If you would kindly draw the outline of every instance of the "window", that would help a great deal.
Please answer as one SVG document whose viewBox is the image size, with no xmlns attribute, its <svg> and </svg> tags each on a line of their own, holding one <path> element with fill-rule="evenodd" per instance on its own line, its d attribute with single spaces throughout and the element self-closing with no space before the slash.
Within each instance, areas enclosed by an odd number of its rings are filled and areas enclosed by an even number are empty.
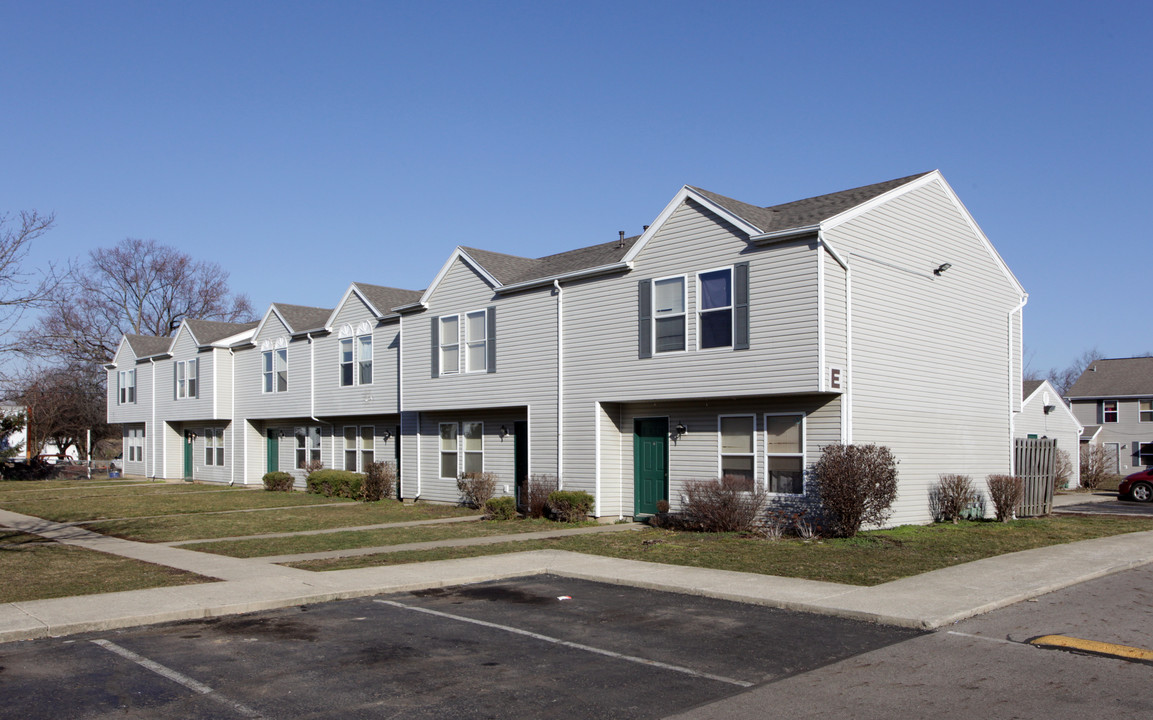
<svg viewBox="0 0 1153 720">
<path fill-rule="evenodd" d="M 1153 466 L 1153 442 L 1149 443 L 1138 443 L 1138 463 L 1146 467 Z"/>
<path fill-rule="evenodd" d="M 1153 422 L 1153 399 L 1142 399 L 1138 401 L 1139 411 L 1139 422 Z"/>
<path fill-rule="evenodd" d="M 362 426 L 360 429 L 360 436 L 361 472 L 367 472 L 369 467 L 374 461 L 375 453 L 374 449 L 375 431 L 375 426 Z"/>
<path fill-rule="evenodd" d="M 224 438 L 224 433 L 223 428 L 207 428 L 204 430 L 205 446 L 205 465 L 210 466 L 214 465 L 219 466 L 223 466 L 225 457 Z"/>
<path fill-rule="evenodd" d="M 135 369 L 132 370 L 118 372 L 119 404 L 132 404 L 136 403 L 136 372 Z"/>
<path fill-rule="evenodd" d="M 440 326 L 439 330 L 440 348 L 440 374 L 449 374 L 458 373 L 460 368 L 460 357 L 459 316 L 453 315 L 439 318 Z"/>
<path fill-rule="evenodd" d="M 128 462 L 143 462 L 144 458 L 144 443 L 145 429 L 141 427 L 139 428 L 127 428 L 125 432 L 125 456 Z"/>
<path fill-rule="evenodd" d="M 487 323 L 486 311 L 482 310 L 466 314 L 466 341 L 467 345 L 466 372 L 480 372 L 487 370 L 487 337 L 486 333 Z"/>
<path fill-rule="evenodd" d="M 803 474 L 804 462 L 804 416 L 799 414 L 765 415 L 766 455 L 767 480 L 769 493 L 804 494 Z"/>
<path fill-rule="evenodd" d="M 358 356 L 358 382 L 362 385 L 372 384 L 373 357 L 372 346 L 372 335 L 365 335 L 357 338 Z"/>
<path fill-rule="evenodd" d="M 187 371 L 188 397 L 193 398 L 198 397 L 198 360 L 187 361 Z"/>
<path fill-rule="evenodd" d="M 750 491 L 755 480 L 755 416 L 719 416 L 718 421 L 720 438 L 719 451 L 720 477 L 733 476 L 744 478 L 747 482 Z"/>
<path fill-rule="evenodd" d="M 653 281 L 653 306 L 655 342 L 654 346 L 657 353 L 679 351 L 685 350 L 686 321 L 685 314 L 685 278 L 683 276 Z"/>
<path fill-rule="evenodd" d="M 364 335 L 353 338 L 345 338 L 340 340 L 340 386 L 366 385 L 372 383 L 372 335 Z"/>
<path fill-rule="evenodd" d="M 441 423 L 439 427 L 440 437 L 440 474 L 443 479 L 456 479 L 458 471 L 458 429 L 456 423 Z"/>
<path fill-rule="evenodd" d="M 356 426 L 345 426 L 343 429 L 344 445 L 344 470 L 356 472 L 357 468 L 357 444 L 358 434 Z"/>
<path fill-rule="evenodd" d="M 699 331 L 699 347 L 703 349 L 729 347 L 733 346 L 733 310 L 732 271 L 730 267 L 720 270 L 705 272 L 698 275 Z"/>
<path fill-rule="evenodd" d="M 483 422 L 464 422 L 463 426 L 464 434 L 464 473 L 483 473 Z"/>
<path fill-rule="evenodd" d="M 321 431 L 319 425 L 309 427 L 296 427 L 294 432 L 296 443 L 295 453 L 296 467 L 303 470 L 309 462 L 319 463 L 321 459 Z"/>
<path fill-rule="evenodd" d="M 262 359 L 263 392 L 267 393 L 280 392 L 287 392 L 288 386 L 287 348 L 263 351 Z"/>
<path fill-rule="evenodd" d="M 1118 406 L 1116 400 L 1106 400 L 1102 402 L 1102 423 L 1114 423 L 1118 422 Z"/>
<path fill-rule="evenodd" d="M 177 399 L 197 397 L 198 389 L 197 375 L 198 360 L 178 361 L 175 365 L 176 387 L 176 395 Z"/>
</svg>

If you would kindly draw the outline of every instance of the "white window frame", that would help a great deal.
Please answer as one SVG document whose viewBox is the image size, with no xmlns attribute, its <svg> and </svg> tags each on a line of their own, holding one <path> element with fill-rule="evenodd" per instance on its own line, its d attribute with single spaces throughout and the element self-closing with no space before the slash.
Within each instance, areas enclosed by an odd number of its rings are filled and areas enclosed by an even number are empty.
<svg viewBox="0 0 1153 720">
<path fill-rule="evenodd" d="M 652 279 L 650 291 L 652 348 L 653 355 L 667 355 L 688 351 L 688 301 L 687 294 L 688 288 L 687 275 L 683 274 Z M 657 330 L 660 319 L 674 318 L 679 316 L 682 318 L 684 324 L 683 335 L 683 347 L 675 350 L 660 350 L 657 341 Z M 682 287 L 682 310 L 678 312 L 668 312 L 662 315 L 657 303 L 657 284 L 680 279 Z"/>
<path fill-rule="evenodd" d="M 724 457 L 748 457 L 752 459 L 752 478 L 754 483 L 758 482 L 758 449 L 757 418 L 755 413 L 717 415 L 717 478 L 724 478 Z M 748 453 L 734 453 L 724 452 L 723 443 L 723 420 L 733 418 L 748 418 L 752 420 L 751 436 L 752 440 L 752 450 Z"/>
<path fill-rule="evenodd" d="M 220 427 L 212 428 L 204 428 L 205 448 L 205 465 L 223 467 L 225 463 L 225 452 L 224 429 Z"/>
<path fill-rule="evenodd" d="M 187 377 L 186 372 L 187 370 L 186 361 L 177 361 L 176 366 L 176 377 L 177 389 L 176 396 L 178 400 L 187 398 Z"/>
<path fill-rule="evenodd" d="M 307 462 L 321 460 L 321 451 L 322 443 L 320 426 L 298 426 L 294 427 L 295 452 L 294 457 L 296 469 L 302 469 Z"/>
<path fill-rule="evenodd" d="M 734 267 L 730 265 L 711 269 L 703 270 L 696 273 L 696 327 L 697 349 L 703 351 L 719 351 L 732 350 L 735 333 L 734 276 Z M 703 302 L 704 296 L 701 278 L 704 274 L 723 272 L 727 272 L 729 277 L 729 305 L 710 308 L 703 308 Z M 704 326 L 703 315 L 707 313 L 717 313 L 726 310 L 729 314 L 729 343 L 725 345 L 719 345 L 706 348 L 703 345 L 703 330 Z"/>
<path fill-rule="evenodd" d="M 360 464 L 359 472 L 366 473 L 370 463 L 375 462 L 375 443 L 376 433 L 375 426 L 371 425 L 367 426 L 360 426 L 358 436 L 358 460 Z M 368 434 L 367 439 L 365 436 L 366 430 Z"/>
<path fill-rule="evenodd" d="M 465 339 L 464 348 L 465 373 L 482 372 L 487 372 L 488 342 L 488 313 L 487 309 L 468 312 L 463 314 Z M 482 335 L 480 340 L 470 336 L 470 319 L 476 316 L 482 317 L 480 325 Z M 480 367 L 473 366 L 471 359 L 473 347 L 482 347 Z"/>
<path fill-rule="evenodd" d="M 372 384 L 373 378 L 373 339 L 371 334 L 362 334 L 357 336 L 341 338 L 338 344 L 338 386 L 343 387 L 353 387 Z M 363 357 L 363 347 L 368 347 L 367 360 Z M 349 382 L 345 382 L 345 370 L 347 366 Z M 363 379 L 367 370 L 367 380 Z M 345 359 L 346 347 L 348 360 Z"/>
<path fill-rule="evenodd" d="M 118 371 L 118 404 L 122 405 L 129 404 L 136 404 L 136 369 L 131 370 Z"/>
<path fill-rule="evenodd" d="M 1138 406 L 1138 421 L 1141 423 L 1153 423 L 1153 398 L 1142 398 L 1137 400 Z M 1142 408 L 1142 403 L 1146 403 L 1150 406 L 1148 410 Z"/>
<path fill-rule="evenodd" d="M 262 379 L 262 394 L 288 392 L 288 384 L 289 368 L 287 348 L 275 348 L 262 351 L 261 369 Z M 284 386 L 282 390 L 279 383 L 281 372 L 283 373 Z M 278 368 L 278 364 L 283 364 L 283 371 Z"/>
<path fill-rule="evenodd" d="M 465 421 L 461 423 L 460 431 L 458 435 L 458 444 L 459 450 L 463 459 L 462 468 L 462 472 L 484 472 L 484 425 L 483 421 Z M 480 450 L 468 450 L 468 441 L 466 427 L 473 426 L 479 426 Z M 469 456 L 480 456 L 480 470 L 469 470 Z"/>
<path fill-rule="evenodd" d="M 1102 424 L 1109 423 L 1117 423 L 1119 420 L 1119 412 L 1120 404 L 1118 400 L 1102 400 Z M 1109 421 L 1108 416 L 1109 411 L 1107 407 L 1110 403 L 1114 406 L 1112 411 L 1113 419 Z"/>
<path fill-rule="evenodd" d="M 144 462 L 144 440 L 145 428 L 134 428 L 126 428 L 126 444 L 129 450 L 125 453 L 126 457 L 126 462 Z"/>
<path fill-rule="evenodd" d="M 770 496 L 789 497 L 801 497 L 807 494 L 807 480 L 804 475 L 807 465 L 806 453 L 807 435 L 807 415 L 803 412 L 793 412 L 782 412 L 764 413 L 763 418 L 764 451 L 765 463 L 764 486 Z M 769 452 L 769 417 L 800 417 L 800 452 L 791 453 Z M 771 464 L 770 459 L 774 457 L 800 457 L 801 487 L 801 493 L 787 493 L 773 491 L 771 487 Z"/>
<path fill-rule="evenodd" d="M 443 479 L 447 479 L 456 480 L 460 470 L 460 431 L 458 423 L 453 422 L 451 423 L 439 423 L 437 439 L 438 445 L 438 475 Z M 451 478 L 444 476 L 443 472 L 445 456 L 451 454 L 453 457 L 454 473 Z M 444 427 L 453 427 L 453 447 L 450 451 L 445 449 Z"/>
<path fill-rule="evenodd" d="M 1137 442 L 1137 462 L 1139 467 L 1148 467 L 1153 466 L 1153 442 Z M 1148 457 L 1148 462 L 1146 462 L 1146 457 Z M 1144 449 L 1148 447 L 1148 451 Z"/>
<path fill-rule="evenodd" d="M 439 364 L 439 375 L 446 375 L 459 374 L 462 362 L 461 341 L 462 316 L 459 314 L 438 316 Z M 449 318 L 456 322 L 456 334 L 451 340 L 446 336 L 444 324 Z M 455 365 L 450 368 L 445 362 L 445 351 L 450 348 L 455 349 L 457 358 Z"/>
<path fill-rule="evenodd" d="M 342 468 L 347 471 L 357 472 L 357 467 L 359 460 L 359 427 L 355 425 L 347 425 L 342 427 Z M 350 469 L 349 462 L 350 452 L 352 461 Z"/>
</svg>

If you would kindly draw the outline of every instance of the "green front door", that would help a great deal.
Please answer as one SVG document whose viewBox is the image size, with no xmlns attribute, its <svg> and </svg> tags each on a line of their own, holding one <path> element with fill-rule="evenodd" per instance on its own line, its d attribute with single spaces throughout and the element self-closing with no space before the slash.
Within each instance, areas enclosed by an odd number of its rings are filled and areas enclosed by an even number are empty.
<svg viewBox="0 0 1153 720">
<path fill-rule="evenodd" d="M 657 501 L 668 498 L 668 418 L 641 418 L 634 420 L 634 515 L 653 514 L 657 513 Z"/>
<path fill-rule="evenodd" d="M 186 430 L 184 434 L 183 477 L 189 480 L 193 478 L 193 463 L 194 435 L 191 430 Z"/>
<path fill-rule="evenodd" d="M 279 471 L 279 431 L 276 429 L 267 429 L 267 468 L 266 472 L 275 472 Z"/>
</svg>

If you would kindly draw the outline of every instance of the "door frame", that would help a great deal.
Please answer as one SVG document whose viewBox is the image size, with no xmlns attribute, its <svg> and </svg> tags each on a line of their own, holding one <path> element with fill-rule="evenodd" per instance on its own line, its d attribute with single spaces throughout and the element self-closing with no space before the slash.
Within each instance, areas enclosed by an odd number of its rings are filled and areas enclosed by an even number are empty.
<svg viewBox="0 0 1153 720">
<path fill-rule="evenodd" d="M 642 438 L 655 439 L 659 437 L 662 443 L 664 452 L 664 470 L 661 486 L 655 494 L 658 501 L 662 499 L 668 500 L 669 492 L 669 445 L 669 416 L 656 416 L 654 417 L 636 417 L 632 420 L 634 424 L 633 437 L 633 487 L 634 493 L 633 516 L 649 515 L 657 513 L 655 501 L 651 510 L 641 507 L 641 453 L 639 452 Z M 663 428 L 663 432 L 659 435 L 641 435 L 642 423 L 659 423 Z"/>
</svg>

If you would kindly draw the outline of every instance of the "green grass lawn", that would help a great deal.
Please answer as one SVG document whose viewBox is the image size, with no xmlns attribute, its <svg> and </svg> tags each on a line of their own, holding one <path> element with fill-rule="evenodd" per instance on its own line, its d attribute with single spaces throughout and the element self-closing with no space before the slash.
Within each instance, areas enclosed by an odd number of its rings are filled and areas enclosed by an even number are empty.
<svg viewBox="0 0 1153 720">
<path fill-rule="evenodd" d="M 215 580 L 183 571 L 71 546 L 63 545 L 34 536 L 10 531 L 0 531 L 0 602 L 14 602 L 210 582 Z"/>
<path fill-rule="evenodd" d="M 408 543 L 460 538 L 518 534 L 546 530 L 553 530 L 596 525 L 592 522 L 567 524 L 544 520 L 520 520 L 476 522 L 371 530 L 339 532 L 291 537 L 198 543 L 180 546 L 186 549 L 238 557 L 255 557 L 404 544 Z"/>
<path fill-rule="evenodd" d="M 1153 530 L 1153 519 L 1104 517 L 1051 517 L 1019 520 L 1010 523 L 970 522 L 924 526 L 903 526 L 889 530 L 866 532 L 853 539 L 803 541 L 795 538 L 772 541 L 729 534 L 684 533 L 657 529 L 634 533 L 614 533 L 425 551 L 414 551 L 292 563 L 292 567 L 320 571 L 418 562 L 542 549 L 556 549 L 637 560 L 801 578 L 856 585 L 869 586 L 983 558 L 1033 548 L 1130 532 Z"/>
<path fill-rule="evenodd" d="M 16 512 L 60 522 L 150 516 L 183 513 L 196 513 L 272 507 L 293 507 L 331 503 L 343 503 L 354 504 L 355 501 L 330 498 L 298 492 L 270 492 L 221 486 L 191 485 L 173 485 L 141 487 L 126 491 L 102 492 L 96 489 L 62 497 L 44 498 L 22 497 L 0 497 L 0 507 Z"/>
<path fill-rule="evenodd" d="M 89 524 L 83 527 L 99 533 L 148 542 L 165 542 L 313 530 L 476 515 L 476 510 L 463 507 L 422 503 L 405 505 L 392 499 L 371 503 L 349 502 L 337 506 L 295 507 L 263 512 L 248 512 L 207 515 L 202 514 L 153 518 L 112 520 Z M 267 493 L 271 495 L 284 495 L 280 493 Z"/>
<path fill-rule="evenodd" d="M 163 487 L 166 483 L 155 483 L 137 480 L 117 480 L 97 479 L 91 480 L 60 479 L 56 480 L 28 480 L 24 481 L 0 480 L 0 499 L 13 498 L 50 497 L 83 491 L 95 491 L 101 489 L 136 487 Z"/>
</svg>

